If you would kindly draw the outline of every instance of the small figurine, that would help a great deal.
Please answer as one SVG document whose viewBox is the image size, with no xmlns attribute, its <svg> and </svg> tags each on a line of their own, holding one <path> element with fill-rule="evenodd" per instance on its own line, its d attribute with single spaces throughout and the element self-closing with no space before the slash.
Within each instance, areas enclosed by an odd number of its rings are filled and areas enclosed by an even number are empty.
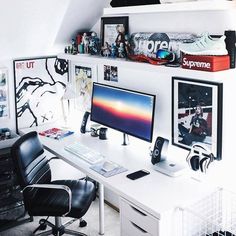
<svg viewBox="0 0 236 236">
<path fill-rule="evenodd" d="M 64 50 L 64 51 L 67 55 L 68 51 L 67 45 Z"/>
<path fill-rule="evenodd" d="M 129 42 L 129 38 L 128 35 L 125 35 L 125 46 L 124 44 L 125 49 L 126 57 L 132 53 L 129 51 L 131 51 L 131 47 Z"/>
<path fill-rule="evenodd" d="M 117 55 L 117 46 L 113 43 L 112 42 L 111 51 L 111 57 L 115 58 Z"/>
<path fill-rule="evenodd" d="M 111 48 L 108 42 L 105 42 L 105 44 L 101 49 L 101 55 L 105 57 L 109 57 L 111 54 Z"/>
<path fill-rule="evenodd" d="M 84 54 L 84 44 L 81 42 L 78 46 L 78 51 L 79 53 Z"/>
<path fill-rule="evenodd" d="M 123 25 L 117 25 L 116 29 L 118 34 L 115 41 L 116 45 L 119 49 L 120 46 L 120 43 L 125 43 L 125 29 Z"/>
<path fill-rule="evenodd" d="M 73 38 L 71 41 L 71 54 L 77 54 L 77 51 L 76 42 Z"/>
<path fill-rule="evenodd" d="M 124 43 L 121 42 L 119 47 L 118 50 L 118 57 L 121 58 L 125 58 L 126 56 L 125 50 Z"/>
<path fill-rule="evenodd" d="M 91 55 L 97 55 L 99 52 L 99 40 L 96 33 L 94 32 L 92 32 L 91 35 L 89 43 L 89 51 Z"/>
<path fill-rule="evenodd" d="M 84 53 L 87 54 L 89 53 L 89 36 L 88 38 L 86 31 L 83 35 L 82 40 L 82 42 L 84 46 Z"/>
</svg>

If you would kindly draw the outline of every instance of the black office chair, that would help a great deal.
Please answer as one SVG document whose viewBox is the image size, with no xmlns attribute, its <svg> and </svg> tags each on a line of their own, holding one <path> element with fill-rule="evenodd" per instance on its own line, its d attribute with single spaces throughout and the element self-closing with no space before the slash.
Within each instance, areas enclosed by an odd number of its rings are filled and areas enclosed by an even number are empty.
<svg viewBox="0 0 236 236">
<path fill-rule="evenodd" d="M 23 191 L 24 204 L 27 211 L 30 216 L 51 216 L 55 217 L 55 225 L 50 222 L 46 219 L 41 219 L 40 222 L 41 226 L 50 226 L 52 229 L 43 232 L 37 235 L 61 235 L 65 233 L 73 235 L 87 236 L 84 234 L 64 228 L 75 221 L 75 219 L 81 219 L 87 211 L 95 197 L 95 187 L 92 182 L 85 180 L 61 180 L 51 181 L 51 171 L 43 147 L 38 138 L 37 132 L 30 132 L 19 138 L 13 145 L 11 151 L 12 156 L 16 169 L 20 185 Z M 76 218 L 62 225 L 61 219 L 62 216 Z M 34 232 L 38 230 L 39 226 Z"/>
</svg>

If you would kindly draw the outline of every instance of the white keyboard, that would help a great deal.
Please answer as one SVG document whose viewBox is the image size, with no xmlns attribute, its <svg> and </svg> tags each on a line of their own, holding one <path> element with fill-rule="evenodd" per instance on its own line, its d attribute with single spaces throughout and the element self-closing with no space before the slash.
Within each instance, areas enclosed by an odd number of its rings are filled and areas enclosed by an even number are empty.
<svg viewBox="0 0 236 236">
<path fill-rule="evenodd" d="M 95 164 L 103 160 L 105 158 L 98 152 L 97 152 L 90 148 L 78 142 L 76 142 L 65 146 L 64 149 L 69 152 L 70 152 L 75 155 L 79 157 L 87 162 L 91 164 Z"/>
</svg>

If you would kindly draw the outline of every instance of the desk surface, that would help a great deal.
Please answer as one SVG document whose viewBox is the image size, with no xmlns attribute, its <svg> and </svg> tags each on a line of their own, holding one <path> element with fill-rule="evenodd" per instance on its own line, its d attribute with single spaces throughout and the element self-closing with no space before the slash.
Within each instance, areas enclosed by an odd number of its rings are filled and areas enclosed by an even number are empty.
<svg viewBox="0 0 236 236">
<path fill-rule="evenodd" d="M 150 144 L 141 140 L 134 138 L 130 139 L 130 145 L 126 146 L 122 146 L 122 134 L 118 132 L 110 133 L 111 129 L 108 132 L 108 140 L 100 140 L 96 137 L 91 137 L 89 133 L 84 134 L 76 133 L 60 140 L 55 140 L 47 137 L 39 136 L 45 148 L 65 161 L 99 182 L 120 196 L 125 198 L 148 212 L 159 219 L 167 212 L 173 211 L 177 207 L 183 207 L 199 199 L 212 188 L 193 179 L 188 176 L 175 177 L 175 178 L 164 175 L 154 170 L 149 157 L 149 148 Z M 89 164 L 78 157 L 64 150 L 65 145 L 75 142 L 75 140 L 99 152 L 109 159 L 123 166 L 129 170 L 120 174 L 107 178 L 106 178 L 89 168 Z M 133 181 L 127 178 L 125 175 L 141 169 L 145 169 L 150 171 L 150 175 L 144 177 Z M 52 127 L 52 125 L 48 125 L 21 130 L 24 133 L 35 130 L 38 132 Z"/>
</svg>

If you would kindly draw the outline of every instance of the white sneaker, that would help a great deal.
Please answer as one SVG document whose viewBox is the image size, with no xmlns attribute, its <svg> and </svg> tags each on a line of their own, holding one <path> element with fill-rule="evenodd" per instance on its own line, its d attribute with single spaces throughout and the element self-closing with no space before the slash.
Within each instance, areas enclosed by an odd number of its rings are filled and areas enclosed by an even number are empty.
<svg viewBox="0 0 236 236">
<path fill-rule="evenodd" d="M 228 51 L 226 49 L 225 40 L 225 36 L 223 36 L 220 38 L 212 38 L 208 33 L 204 33 L 202 37 L 200 39 L 193 43 L 185 43 L 181 44 L 179 48 L 180 48 L 181 51 L 187 54 L 194 55 L 227 55 L 228 53 Z"/>
</svg>

